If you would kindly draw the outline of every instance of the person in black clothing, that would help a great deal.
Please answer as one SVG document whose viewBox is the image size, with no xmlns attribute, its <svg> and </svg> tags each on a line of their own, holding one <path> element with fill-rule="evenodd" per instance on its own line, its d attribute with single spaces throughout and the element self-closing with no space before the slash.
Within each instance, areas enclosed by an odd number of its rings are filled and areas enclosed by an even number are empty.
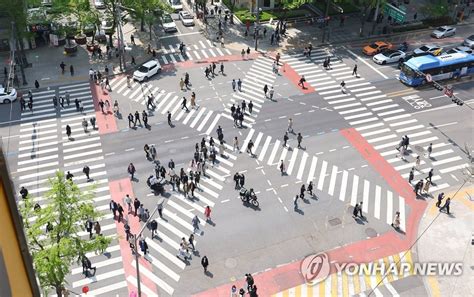
<svg viewBox="0 0 474 297">
<path fill-rule="evenodd" d="M 444 205 L 438 210 L 441 212 L 446 209 L 446 213 L 449 214 L 450 214 L 450 204 L 451 198 L 447 198 Z"/>
<path fill-rule="evenodd" d="M 431 184 L 432 182 L 432 178 L 434 169 L 431 169 L 428 173 L 428 177 L 427 175 L 426 180 L 429 180 Z"/>
<path fill-rule="evenodd" d="M 152 220 L 150 223 L 151 235 L 152 240 L 157 233 L 158 224 L 156 220 Z"/>
<path fill-rule="evenodd" d="M 142 111 L 142 119 L 145 127 L 148 127 L 148 117 L 146 112 L 144 111 Z"/>
<path fill-rule="evenodd" d="M 73 76 L 74 74 L 74 69 L 73 65 L 70 65 L 70 75 Z"/>
<path fill-rule="evenodd" d="M 20 193 L 22 197 L 22 199 L 26 199 L 28 194 L 28 190 L 24 187 L 22 186 L 20 190 Z"/>
<path fill-rule="evenodd" d="M 134 215 L 137 216 L 137 211 L 140 206 L 141 203 L 140 202 L 138 199 L 139 198 L 135 198 L 133 203 L 135 211 L 134 210 Z"/>
<path fill-rule="evenodd" d="M 202 260 L 201 261 L 201 265 L 202 265 L 204 269 L 204 273 L 207 273 L 207 268 L 209 264 L 209 262 L 207 256 L 203 256 Z"/>
<path fill-rule="evenodd" d="M 72 182 L 72 178 L 75 176 L 71 173 L 69 172 L 71 171 L 67 171 L 66 178 L 67 180 L 71 180 Z"/>
<path fill-rule="evenodd" d="M 254 280 L 251 274 L 245 274 L 246 278 L 247 285 L 247 289 L 250 293 L 252 286 L 253 288 L 254 282 Z"/>
<path fill-rule="evenodd" d="M 437 200 L 436 207 L 440 208 L 442 201 L 444 198 L 444 194 L 443 192 L 439 194 Z"/>
<path fill-rule="evenodd" d="M 89 175 L 90 173 L 90 169 L 86 164 L 83 168 L 83 172 L 86 176 L 88 182 L 90 179 Z"/>
<path fill-rule="evenodd" d="M 167 117 L 168 125 L 171 126 L 172 126 L 171 118 L 171 114 L 168 110 Z"/>
<path fill-rule="evenodd" d="M 129 125 L 130 129 L 132 124 L 134 122 L 134 118 L 132 114 L 133 113 L 129 113 L 128 117 Z"/>
<path fill-rule="evenodd" d="M 81 262 L 82 262 L 83 274 L 85 274 L 86 278 L 89 274 L 89 270 L 94 270 L 94 274 L 92 275 L 95 275 L 96 271 L 96 267 L 92 267 L 91 265 L 91 261 L 84 255 Z"/>
<path fill-rule="evenodd" d="M 90 122 L 94 130 L 97 128 L 95 126 L 96 122 L 96 118 L 95 117 L 91 117 L 90 120 Z"/>
<path fill-rule="evenodd" d="M 63 62 L 60 63 L 60 67 L 61 69 L 63 75 L 65 71 L 65 67 L 67 65 Z"/>
<path fill-rule="evenodd" d="M 142 124 L 140 119 L 140 115 L 138 111 L 137 112 L 136 110 L 135 115 L 134 125 L 135 127 L 138 121 L 141 127 Z"/>
<path fill-rule="evenodd" d="M 35 87 L 37 90 L 40 86 L 40 84 L 39 83 L 36 79 L 35 81 L 34 85 L 35 83 Z"/>
<path fill-rule="evenodd" d="M 311 180 L 309 184 L 308 183 L 307 191 L 309 192 L 310 196 L 313 196 L 313 191 L 312 193 L 313 189 L 313 183 Z"/>
<path fill-rule="evenodd" d="M 89 234 L 89 237 L 91 240 L 92 236 L 93 223 L 91 219 L 87 219 L 85 225 L 86 230 Z"/>
<path fill-rule="evenodd" d="M 123 214 L 124 210 L 120 203 L 118 203 L 117 210 L 119 214 L 118 218 L 118 222 L 121 222 L 123 219 Z"/>
<path fill-rule="evenodd" d="M 288 132 L 285 132 L 283 139 L 283 147 L 286 147 L 287 143 L 287 142 L 289 139 Z"/>
<path fill-rule="evenodd" d="M 71 127 L 68 125 L 66 125 L 66 133 L 68 137 L 68 140 L 71 136 Z"/>
</svg>

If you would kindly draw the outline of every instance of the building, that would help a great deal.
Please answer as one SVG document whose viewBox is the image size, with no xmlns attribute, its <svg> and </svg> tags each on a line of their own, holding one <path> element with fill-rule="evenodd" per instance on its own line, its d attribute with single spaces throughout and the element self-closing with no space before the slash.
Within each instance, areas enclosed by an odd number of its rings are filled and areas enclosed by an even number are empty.
<svg viewBox="0 0 474 297">
<path fill-rule="evenodd" d="M 235 6 L 241 8 L 247 8 L 250 10 L 256 7 L 256 0 L 235 0 Z M 258 0 L 259 1 L 259 7 L 263 9 L 263 10 L 268 9 L 274 9 L 276 4 L 276 0 Z M 230 0 L 228 1 L 232 1 L 234 0 Z"/>
</svg>

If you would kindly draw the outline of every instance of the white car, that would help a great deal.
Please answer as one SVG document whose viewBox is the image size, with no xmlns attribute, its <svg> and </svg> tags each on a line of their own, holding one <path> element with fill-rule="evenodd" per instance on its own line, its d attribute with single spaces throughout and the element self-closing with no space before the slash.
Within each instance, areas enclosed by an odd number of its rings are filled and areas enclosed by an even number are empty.
<svg viewBox="0 0 474 297">
<path fill-rule="evenodd" d="M 470 47 L 464 46 L 460 46 L 451 49 L 447 51 L 447 54 L 459 53 L 463 53 L 472 54 L 473 52 L 473 51 Z"/>
<path fill-rule="evenodd" d="M 169 0 L 169 2 L 171 6 L 174 10 L 175 11 L 181 11 L 183 8 L 181 1 L 182 0 Z"/>
<path fill-rule="evenodd" d="M 474 49 L 474 35 L 472 35 L 468 37 L 464 40 L 463 45 L 472 48 L 470 49 Z"/>
<path fill-rule="evenodd" d="M 385 65 L 383 64 L 394 63 L 402 62 L 406 55 L 403 51 L 399 50 L 385 50 L 378 54 L 373 57 L 373 61 L 378 64 Z"/>
<path fill-rule="evenodd" d="M 106 7 L 104 1 L 105 0 L 94 0 L 94 5 L 96 9 L 105 9 Z"/>
<path fill-rule="evenodd" d="M 176 24 L 175 24 L 173 20 L 169 14 L 164 14 L 162 18 L 162 25 L 165 32 L 176 32 L 177 30 Z"/>
<path fill-rule="evenodd" d="M 446 37 L 455 35 L 456 31 L 456 28 L 448 26 L 441 26 L 434 30 L 431 34 L 431 36 L 438 39 Z"/>
<path fill-rule="evenodd" d="M 152 76 L 156 74 L 161 70 L 161 66 L 158 60 L 154 59 L 149 61 L 145 63 L 136 70 L 133 74 L 133 79 L 139 81 L 146 81 Z"/>
<path fill-rule="evenodd" d="M 188 12 L 183 10 L 179 12 L 179 17 L 182 22 L 184 26 L 194 26 L 194 17 Z"/>
<path fill-rule="evenodd" d="M 15 101 L 17 98 L 17 93 L 16 89 L 12 88 L 9 92 L 2 86 L 0 84 L 0 103 L 9 103 Z"/>
<path fill-rule="evenodd" d="M 441 54 L 442 49 L 443 48 L 434 44 L 427 44 L 415 49 L 414 50 L 415 57 L 417 55 L 422 55 L 426 53 L 429 53 L 435 56 Z"/>
</svg>

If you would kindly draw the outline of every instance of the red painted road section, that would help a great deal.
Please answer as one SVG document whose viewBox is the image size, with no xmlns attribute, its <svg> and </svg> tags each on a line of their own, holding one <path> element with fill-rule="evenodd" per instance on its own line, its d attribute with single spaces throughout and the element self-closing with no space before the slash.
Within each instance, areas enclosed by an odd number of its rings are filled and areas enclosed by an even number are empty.
<svg viewBox="0 0 474 297">
<path fill-rule="evenodd" d="M 124 270 L 125 272 L 125 279 L 132 275 L 136 280 L 136 269 L 131 265 L 135 260 L 131 252 L 130 246 L 126 239 L 123 223 L 119 223 L 116 219 L 115 223 L 116 225 L 117 234 L 119 241 Z M 131 197 L 135 197 L 130 180 L 126 178 L 119 180 L 109 182 L 110 193 L 112 198 L 116 203 L 120 203 L 124 209 L 124 216 L 128 211 L 127 206 L 125 206 L 122 200 L 128 193 Z M 128 219 L 132 234 L 136 234 L 140 231 L 141 227 L 137 217 L 129 214 Z M 157 289 L 155 284 L 142 273 L 141 274 L 141 283 L 157 294 Z M 153 271 L 151 263 L 140 257 L 140 267 L 145 267 L 148 271 Z M 129 292 L 137 292 L 136 283 L 133 284 L 127 281 Z"/>
<path fill-rule="evenodd" d="M 305 85 L 305 89 L 302 89 L 298 84 L 301 77 L 288 63 L 284 63 L 280 68 L 280 73 L 294 84 L 301 92 L 305 94 L 314 93 L 315 89 L 306 82 L 304 85 Z"/>
<path fill-rule="evenodd" d="M 113 102 L 108 92 L 107 91 L 103 92 L 100 86 L 91 81 L 90 86 L 94 104 L 95 114 L 97 126 L 99 130 L 99 134 L 101 135 L 110 133 L 114 133 L 118 131 L 116 120 L 113 114 L 112 110 Z M 111 109 L 108 114 L 102 113 L 98 103 L 101 98 L 104 102 L 108 99 L 111 105 Z"/>
<path fill-rule="evenodd" d="M 334 261 L 340 263 L 365 263 L 401 252 L 411 248 L 416 239 L 418 225 L 425 210 L 427 203 L 421 200 L 417 200 L 409 184 L 390 165 L 356 130 L 351 128 L 343 130 L 340 132 L 348 140 L 399 195 L 405 198 L 405 202 L 409 206 L 410 210 L 407 215 L 406 229 L 406 234 L 401 234 L 395 231 L 390 231 L 378 237 L 349 244 L 349 245 L 325 252 L 329 255 L 330 261 Z M 300 261 L 298 261 L 254 275 L 255 282 L 260 296 L 270 296 L 286 289 L 300 285 L 305 282 L 300 272 Z M 246 286 L 244 278 L 232 283 L 227 284 L 193 295 L 196 297 L 225 297 L 229 296 L 231 286 L 235 284 L 238 288 Z M 334 265 L 330 268 L 334 273 Z"/>
</svg>

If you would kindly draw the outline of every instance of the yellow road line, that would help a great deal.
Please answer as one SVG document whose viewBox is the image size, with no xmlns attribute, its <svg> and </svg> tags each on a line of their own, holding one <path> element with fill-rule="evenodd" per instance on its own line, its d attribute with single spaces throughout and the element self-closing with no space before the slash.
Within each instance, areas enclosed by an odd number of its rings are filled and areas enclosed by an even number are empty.
<svg viewBox="0 0 474 297">
<path fill-rule="evenodd" d="M 433 276 L 428 276 L 427 279 L 428 284 L 430 288 L 431 296 L 434 297 L 441 297 L 439 285 L 437 278 Z"/>
<path fill-rule="evenodd" d="M 408 90 L 394 91 L 396 92 L 386 93 L 387 97 L 394 97 L 406 95 L 419 92 L 418 90 L 414 89 L 406 89 Z"/>
<path fill-rule="evenodd" d="M 337 285 L 338 279 L 338 275 L 339 274 L 335 273 L 331 275 L 331 296 L 333 297 L 337 297 L 338 295 L 338 289 Z"/>
<path fill-rule="evenodd" d="M 360 293 L 361 290 L 359 281 L 360 279 L 359 280 L 359 275 L 357 274 L 353 276 L 354 292 L 354 294 L 356 294 Z"/>
<path fill-rule="evenodd" d="M 325 293 L 325 281 L 321 282 L 317 285 L 319 285 L 319 296 L 326 296 Z"/>
<path fill-rule="evenodd" d="M 388 257 L 384 257 L 383 260 L 384 264 L 386 269 L 389 269 L 390 265 L 390 261 Z M 394 280 L 393 276 L 391 272 L 387 273 L 387 278 L 389 282 L 392 282 Z"/>
<path fill-rule="evenodd" d="M 349 290 L 348 277 L 346 273 L 342 273 L 342 296 L 347 297 L 345 296 L 349 296 Z"/>
</svg>

